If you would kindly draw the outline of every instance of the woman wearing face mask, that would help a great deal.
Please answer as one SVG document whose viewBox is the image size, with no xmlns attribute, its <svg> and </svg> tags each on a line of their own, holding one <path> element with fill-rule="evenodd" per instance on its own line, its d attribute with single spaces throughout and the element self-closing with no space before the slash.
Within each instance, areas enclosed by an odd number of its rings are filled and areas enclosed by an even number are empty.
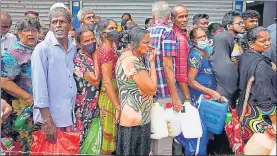
<svg viewBox="0 0 277 156">
<path fill-rule="evenodd" d="M 99 88 L 98 88 L 100 80 L 99 68 L 97 62 L 97 56 L 95 52 L 96 50 L 96 39 L 91 26 L 83 27 L 77 31 L 76 36 L 76 42 L 81 49 L 76 53 L 73 61 L 75 65 L 74 68 L 74 78 L 76 82 L 77 86 L 77 92 L 75 109 L 76 123 L 75 125 L 76 131 L 81 132 L 81 136 L 80 147 L 82 147 L 82 144 L 88 134 L 89 129 L 91 126 L 92 121 L 95 117 L 99 116 L 99 108 L 97 103 L 99 91 Z"/>
<path fill-rule="evenodd" d="M 99 99 L 98 103 L 100 108 L 101 123 L 103 132 L 103 137 L 102 148 L 101 150 L 102 154 L 111 154 L 115 151 L 116 147 L 116 131 L 117 133 L 116 125 L 119 121 L 120 111 L 120 103 L 118 97 L 118 89 L 116 84 L 115 75 L 115 66 L 118 58 L 113 48 L 113 43 L 119 39 L 119 34 L 116 30 L 117 26 L 115 21 L 111 19 L 102 20 L 97 23 L 96 30 L 98 37 L 100 37 L 101 43 L 99 49 L 97 50 L 98 58 L 98 63 L 102 82 L 101 85 Z"/>
<path fill-rule="evenodd" d="M 216 81 L 210 64 L 209 59 L 210 58 L 208 52 L 205 50 L 209 43 L 205 31 L 200 28 L 194 28 L 190 33 L 190 39 L 191 39 L 193 43 L 193 47 L 191 48 L 189 57 L 188 62 L 188 76 L 190 89 L 191 99 L 195 106 L 196 102 L 201 94 L 205 93 L 209 95 L 215 100 L 221 100 L 221 95 L 215 91 L 216 85 Z"/>
</svg>

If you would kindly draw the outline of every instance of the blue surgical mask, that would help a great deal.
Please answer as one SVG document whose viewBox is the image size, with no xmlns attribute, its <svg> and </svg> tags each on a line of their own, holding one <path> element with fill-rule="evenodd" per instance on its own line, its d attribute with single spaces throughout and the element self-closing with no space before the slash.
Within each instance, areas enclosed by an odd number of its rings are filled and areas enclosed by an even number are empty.
<svg viewBox="0 0 277 156">
<path fill-rule="evenodd" d="M 208 40 L 207 38 L 206 40 L 202 41 L 197 41 L 197 43 L 196 47 L 198 47 L 198 48 L 207 52 L 210 57 L 213 51 L 213 46 L 212 45 Z"/>
<path fill-rule="evenodd" d="M 206 50 L 205 49 L 209 44 L 209 42 L 207 38 L 206 40 L 202 41 L 197 41 L 197 43 L 196 47 L 202 50 Z"/>
<path fill-rule="evenodd" d="M 213 47 L 208 45 L 208 47 L 207 45 L 205 49 L 204 50 L 209 54 L 207 55 L 211 56 L 213 52 Z"/>
</svg>

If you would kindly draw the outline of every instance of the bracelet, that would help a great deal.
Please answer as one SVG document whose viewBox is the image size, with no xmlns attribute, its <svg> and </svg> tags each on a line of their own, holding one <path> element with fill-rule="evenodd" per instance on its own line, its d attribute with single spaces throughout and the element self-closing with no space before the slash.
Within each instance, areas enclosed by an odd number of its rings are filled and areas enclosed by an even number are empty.
<svg viewBox="0 0 277 156">
<path fill-rule="evenodd" d="M 190 102 L 190 100 L 186 99 L 185 98 L 184 102 Z"/>
<path fill-rule="evenodd" d="M 120 105 L 115 107 L 116 109 L 120 109 Z"/>
</svg>

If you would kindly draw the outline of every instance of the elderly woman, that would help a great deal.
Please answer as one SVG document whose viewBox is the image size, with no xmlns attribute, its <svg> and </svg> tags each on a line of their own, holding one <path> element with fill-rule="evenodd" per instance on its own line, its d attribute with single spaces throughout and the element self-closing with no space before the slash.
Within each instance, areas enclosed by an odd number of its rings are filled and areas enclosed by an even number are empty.
<svg viewBox="0 0 277 156">
<path fill-rule="evenodd" d="M 155 95 L 157 87 L 157 80 L 155 66 L 155 54 L 156 50 L 150 47 L 150 34 L 147 30 L 138 28 L 133 28 L 130 33 L 130 48 L 122 54 L 118 60 L 116 68 L 116 78 L 119 89 L 120 96 L 121 108 L 120 124 L 118 132 L 117 146 L 116 155 L 149 155 L 150 149 L 150 135 L 151 133 L 150 116 L 151 105 L 153 104 L 153 95 Z M 142 60 L 142 56 L 150 50 L 150 72 L 148 72 Z"/>
<path fill-rule="evenodd" d="M 188 62 L 188 75 L 190 90 L 191 99 L 194 105 L 195 105 L 200 95 L 204 93 L 210 95 L 214 100 L 218 100 L 221 99 L 221 95 L 215 91 L 216 85 L 214 74 L 212 70 L 211 65 L 209 61 L 209 55 L 205 49 L 209 45 L 207 37 L 205 31 L 200 28 L 194 28 L 190 33 L 190 39 L 192 40 L 193 48 L 191 48 L 189 57 Z"/>
<path fill-rule="evenodd" d="M 100 46 L 97 51 L 98 59 L 98 63 L 102 82 L 101 85 L 99 99 L 98 103 L 100 108 L 100 114 L 103 133 L 102 154 L 111 154 L 115 151 L 116 147 L 116 131 L 117 133 L 116 125 L 119 121 L 120 109 L 120 103 L 118 97 L 118 91 L 115 78 L 115 66 L 118 58 L 113 48 L 114 41 L 117 41 L 119 38 L 119 34 L 116 30 L 117 26 L 115 21 L 111 19 L 107 19 L 101 21 L 97 23 L 96 28 L 97 36 L 100 38 L 101 42 Z"/>
<path fill-rule="evenodd" d="M 81 132 L 81 136 L 80 147 L 82 147 L 82 144 L 88 134 L 92 121 L 95 117 L 99 117 L 98 97 L 99 91 L 98 87 L 100 80 L 99 68 L 97 62 L 97 56 L 95 52 L 96 50 L 96 38 L 93 32 L 93 28 L 90 26 L 80 28 L 76 33 L 76 41 L 80 49 L 75 55 L 74 60 L 74 76 L 77 86 L 77 93 L 75 109 L 76 122 L 75 125 L 77 132 Z"/>
<path fill-rule="evenodd" d="M 8 51 L 2 53 L 1 64 L 2 64 L 1 73 L 1 86 L 5 91 L 15 97 L 12 103 L 12 107 L 14 112 L 16 116 L 20 114 L 26 106 L 32 106 L 33 104 L 32 90 L 31 75 L 31 56 L 34 49 L 38 42 L 39 31 L 41 28 L 39 20 L 35 18 L 26 17 L 26 18 L 19 20 L 16 26 L 16 30 L 18 33 L 20 40 L 12 46 L 12 48 Z M 33 125 L 32 118 L 29 118 L 24 129 L 19 131 L 20 135 L 22 150 L 25 152 L 30 151 L 31 144 L 32 142 L 32 138 L 31 134 Z"/>
<path fill-rule="evenodd" d="M 276 65 L 267 57 L 262 55 L 262 53 L 266 52 L 270 49 L 271 45 L 270 34 L 266 28 L 259 26 L 248 31 L 247 34 L 249 50 L 242 54 L 240 61 L 239 68 L 240 77 L 239 88 L 240 92 L 241 92 L 238 106 L 237 107 L 238 114 L 243 117 L 244 132 L 242 136 L 244 141 L 247 142 L 254 133 L 262 133 L 273 134 L 272 137 L 276 139 L 276 129 L 274 132 L 271 127 L 276 127 L 276 106 L 277 102 L 276 81 Z M 246 110 L 242 114 L 243 106 L 246 105 Z"/>
</svg>

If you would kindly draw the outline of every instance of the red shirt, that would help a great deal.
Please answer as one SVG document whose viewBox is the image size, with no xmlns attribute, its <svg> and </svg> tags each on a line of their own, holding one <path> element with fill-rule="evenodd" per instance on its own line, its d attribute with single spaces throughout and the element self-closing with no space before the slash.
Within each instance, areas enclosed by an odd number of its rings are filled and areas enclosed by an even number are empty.
<svg viewBox="0 0 277 156">
<path fill-rule="evenodd" d="M 177 38 L 178 44 L 176 60 L 176 73 L 175 71 L 176 77 L 176 81 L 179 82 L 187 83 L 188 82 L 187 71 L 187 62 L 189 55 L 189 46 L 187 37 L 185 32 L 179 28 L 175 26 L 173 26 L 173 30 L 175 33 Z"/>
</svg>

